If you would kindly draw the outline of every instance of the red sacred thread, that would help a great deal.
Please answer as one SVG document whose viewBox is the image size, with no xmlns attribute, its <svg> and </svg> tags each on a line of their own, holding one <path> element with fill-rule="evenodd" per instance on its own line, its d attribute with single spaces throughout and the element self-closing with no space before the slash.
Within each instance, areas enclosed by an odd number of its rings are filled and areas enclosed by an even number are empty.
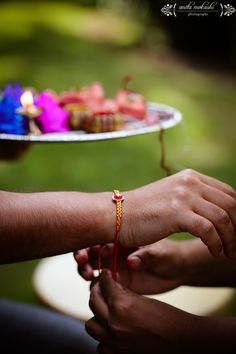
<svg viewBox="0 0 236 354">
<path fill-rule="evenodd" d="M 100 245 L 98 253 L 98 269 L 99 275 L 101 273 L 102 269 L 102 259 L 101 255 L 102 251 L 101 253 L 102 249 L 102 248 Z"/>
</svg>

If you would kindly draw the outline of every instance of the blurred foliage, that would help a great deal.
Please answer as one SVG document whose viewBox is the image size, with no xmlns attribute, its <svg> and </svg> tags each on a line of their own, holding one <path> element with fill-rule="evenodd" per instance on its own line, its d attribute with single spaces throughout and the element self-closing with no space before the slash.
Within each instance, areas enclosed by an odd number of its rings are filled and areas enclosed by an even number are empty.
<svg viewBox="0 0 236 354">
<path fill-rule="evenodd" d="M 122 76 L 129 74 L 134 76 L 130 86 L 145 95 L 148 100 L 164 103 L 175 107 L 183 113 L 183 123 L 165 132 L 165 139 L 167 151 L 167 161 L 174 172 L 186 167 L 190 167 L 220 179 L 236 187 L 236 173 L 234 157 L 235 141 L 236 83 L 232 77 L 196 68 L 178 57 L 167 46 L 163 32 L 155 29 L 149 36 L 150 42 L 157 44 L 148 48 L 145 42 L 146 25 L 145 12 L 141 23 L 138 17 L 130 18 L 132 10 L 120 12 L 114 9 L 115 3 L 104 9 L 102 2 L 96 3 L 96 7 L 92 6 L 83 7 L 75 2 L 42 1 L 38 2 L 11 2 L 0 2 L 0 87 L 3 88 L 8 82 L 19 81 L 26 86 L 32 86 L 39 90 L 51 88 L 58 92 L 74 87 L 78 87 L 100 80 L 110 98 L 119 90 Z M 158 142 L 158 133 L 126 139 L 91 143 L 51 144 L 35 144 L 23 160 L 16 162 L 0 162 L 1 189 L 20 191 L 72 190 L 93 191 L 111 190 L 115 187 L 126 190 L 146 184 L 165 176 L 159 167 L 160 152 Z M 35 301 L 31 284 L 32 273 L 37 261 L 0 266 L 1 295 L 28 301 Z"/>
</svg>

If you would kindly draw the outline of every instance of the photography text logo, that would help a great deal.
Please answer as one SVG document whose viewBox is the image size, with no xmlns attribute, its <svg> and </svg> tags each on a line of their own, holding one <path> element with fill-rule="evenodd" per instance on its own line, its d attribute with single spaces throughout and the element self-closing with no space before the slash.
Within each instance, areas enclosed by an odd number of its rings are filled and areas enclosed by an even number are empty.
<svg viewBox="0 0 236 354">
<path fill-rule="evenodd" d="M 198 5 L 194 2 L 196 1 L 192 1 L 185 5 L 178 5 L 177 3 L 171 4 L 167 4 L 161 8 L 161 11 L 164 15 L 169 16 L 177 17 L 180 14 L 185 14 L 188 16 L 204 16 L 213 15 L 213 14 L 221 17 L 224 16 L 230 16 L 236 12 L 236 10 L 232 5 L 228 4 L 223 4 L 216 1 L 211 2 L 207 1 L 203 2 L 201 5 Z"/>
</svg>

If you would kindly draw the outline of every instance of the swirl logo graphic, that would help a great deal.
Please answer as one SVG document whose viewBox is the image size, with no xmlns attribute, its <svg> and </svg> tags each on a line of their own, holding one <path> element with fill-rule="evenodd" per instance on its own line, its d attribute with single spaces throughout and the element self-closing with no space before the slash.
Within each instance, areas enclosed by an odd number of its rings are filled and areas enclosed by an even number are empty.
<svg viewBox="0 0 236 354">
<path fill-rule="evenodd" d="M 213 2 L 206 1 L 201 4 L 202 5 L 196 4 L 195 0 L 190 2 L 184 5 L 176 4 L 178 3 L 170 4 L 168 3 L 161 8 L 161 12 L 166 16 L 171 17 L 171 16 L 176 17 L 181 13 L 186 15 L 189 16 L 206 16 L 214 14 L 219 16 L 221 17 L 226 16 L 228 17 L 232 15 L 236 12 L 236 9 L 230 4 L 223 4 L 216 1 L 211 1 Z"/>
</svg>

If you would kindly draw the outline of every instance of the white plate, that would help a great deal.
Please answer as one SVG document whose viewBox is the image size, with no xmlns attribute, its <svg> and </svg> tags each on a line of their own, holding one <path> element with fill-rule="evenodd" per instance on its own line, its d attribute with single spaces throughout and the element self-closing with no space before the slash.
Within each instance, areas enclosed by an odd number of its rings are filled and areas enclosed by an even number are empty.
<svg viewBox="0 0 236 354">
<path fill-rule="evenodd" d="M 93 315 L 88 305 L 89 297 L 90 293 L 89 288 L 89 283 L 84 280 L 78 275 L 75 261 L 72 254 L 68 254 L 59 256 L 46 258 L 38 264 L 33 275 L 33 283 L 36 293 L 45 304 L 58 311 L 85 321 L 92 317 Z M 183 286 L 163 294 L 149 296 L 152 298 L 157 299 L 170 304 L 185 311 L 198 315 L 211 315 L 219 313 L 223 309 L 231 302 L 234 297 L 234 290 L 230 288 L 205 288 Z"/>
<path fill-rule="evenodd" d="M 22 141 L 42 143 L 72 142 L 80 142 L 95 141 L 115 139 L 144 134 L 151 133 L 158 131 L 162 128 L 163 129 L 167 129 L 172 127 L 181 122 L 182 118 L 182 114 L 177 110 L 172 107 L 165 105 L 150 102 L 148 105 L 148 115 L 157 112 L 165 113 L 170 116 L 166 118 L 160 119 L 160 123 L 148 125 L 145 121 L 138 121 L 133 124 L 126 125 L 124 129 L 118 131 L 99 133 L 87 133 L 84 131 L 71 131 L 63 133 L 57 133 L 43 134 L 39 136 L 35 135 L 19 135 L 0 133 L 0 140 L 11 141 Z"/>
</svg>

